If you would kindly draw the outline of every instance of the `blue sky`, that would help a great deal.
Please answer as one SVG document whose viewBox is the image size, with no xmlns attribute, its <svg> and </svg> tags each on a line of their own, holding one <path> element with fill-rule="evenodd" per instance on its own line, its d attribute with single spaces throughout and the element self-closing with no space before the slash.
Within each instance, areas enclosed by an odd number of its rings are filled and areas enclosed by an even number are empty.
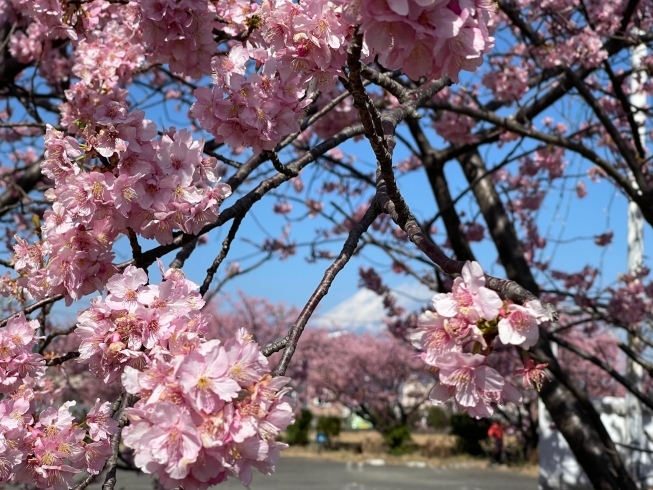
<svg viewBox="0 0 653 490">
<path fill-rule="evenodd" d="M 553 268 L 561 270 L 580 270 L 586 263 L 600 267 L 602 271 L 601 281 L 604 286 L 614 282 L 618 274 L 625 272 L 627 267 L 626 220 L 627 201 L 607 182 L 594 183 L 584 177 L 589 192 L 586 198 L 578 200 L 573 193 L 576 180 L 554 182 L 555 191 L 551 192 L 538 213 L 538 221 L 542 226 L 542 233 L 561 242 L 557 247 L 552 242 L 541 253 L 541 259 L 550 259 Z M 300 248 L 296 255 L 284 261 L 272 260 L 251 273 L 236 278 L 228 283 L 222 291 L 229 293 L 241 290 L 250 295 L 302 306 L 317 285 L 330 261 L 308 264 L 305 259 L 309 250 Z M 340 322 L 347 322 L 344 326 L 372 328 L 383 316 L 379 298 L 369 292 L 358 290 L 358 268 L 374 263 L 379 271 L 389 270 L 389 261 L 379 253 L 366 249 L 361 258 L 355 257 L 337 277 L 328 295 L 323 299 L 319 313 L 327 318 L 326 324 L 334 326 Z M 400 178 L 400 186 L 414 213 L 419 219 L 429 216 L 436 210 L 434 200 L 423 169 Z M 262 226 L 275 237 L 286 221 L 271 211 L 272 202 L 264 200 L 253 207 L 254 220 L 249 216 L 243 223 L 240 235 L 262 237 Z M 398 296 L 403 306 L 416 309 L 433 295 L 407 276 L 389 272 L 383 276 L 388 284 L 402 292 Z M 215 230 L 211 235 L 209 244 L 198 248 L 185 267 L 188 275 L 201 283 L 207 266 L 213 259 L 227 230 Z M 503 277 L 503 268 L 496 264 L 496 254 L 493 244 L 487 241 L 474 245 L 474 250 L 485 269 L 492 274 Z M 446 169 L 454 197 L 466 188 L 466 181 L 455 163 L 451 162 Z M 297 242 L 310 240 L 314 226 L 325 226 L 318 218 L 293 227 Z M 371 153 L 366 142 L 346 144 L 343 149 L 354 154 L 358 159 L 371 161 Z M 231 258 L 235 260 L 248 256 L 252 248 L 243 239 L 237 239 L 232 247 Z M 611 229 L 615 235 L 613 243 L 606 247 L 597 247 L 592 237 Z M 580 160 L 571 154 L 568 171 L 582 173 Z M 399 161 L 409 154 L 402 145 L 398 145 L 395 160 Z M 645 243 L 652 244 L 653 240 L 650 228 L 646 228 Z M 344 238 L 331 249 L 337 254 Z M 491 167 L 492 154 L 487 159 Z M 168 257 L 164 260 L 167 264 L 172 259 Z M 470 214 L 475 210 L 470 206 Z"/>
<path fill-rule="evenodd" d="M 626 272 L 626 215 L 627 201 L 607 182 L 592 183 L 585 175 L 588 167 L 578 156 L 569 153 L 567 171 L 583 179 L 588 189 L 588 197 L 578 200 L 572 192 L 578 179 L 558 180 L 553 182 L 551 191 L 538 212 L 537 221 L 548 239 L 561 241 L 557 247 L 552 240 L 537 259 L 551 261 L 552 268 L 563 270 L 579 270 L 586 264 L 597 266 L 602 270 L 601 284 L 607 285 L 615 281 L 619 273 Z M 358 267 L 374 265 L 391 287 L 398 290 L 400 303 L 409 308 L 416 308 L 428 301 L 431 293 L 406 276 L 391 273 L 389 260 L 379 252 L 367 249 L 359 257 L 355 257 L 337 277 L 329 293 L 323 300 L 318 313 L 326 317 L 328 323 L 346 322 L 370 328 L 383 317 L 378 298 L 368 292 L 359 290 Z M 298 248 L 297 254 L 283 261 L 274 258 L 252 272 L 229 281 L 222 290 L 225 294 L 241 291 L 250 296 L 261 297 L 301 307 L 318 284 L 331 261 L 322 261 L 315 264 L 307 263 L 308 248 Z M 288 220 L 272 212 L 273 199 L 266 198 L 256 204 L 243 223 L 228 259 L 221 269 L 222 274 L 231 260 L 236 260 L 246 267 L 259 260 L 260 255 L 252 255 L 255 250 L 245 239 L 262 242 L 266 236 L 277 237 Z M 428 218 L 436 212 L 435 202 L 424 171 L 419 170 L 399 177 L 400 188 L 417 219 Z M 201 284 L 208 267 L 216 255 L 231 223 L 210 233 L 208 244 L 198 247 L 184 267 L 188 277 Z M 165 108 L 153 107 L 146 110 L 147 117 L 156 121 L 160 128 L 184 127 L 184 114 L 175 111 L 176 101 L 167 101 Z M 472 246 L 486 272 L 503 277 L 503 270 L 496 262 L 496 254 L 493 244 L 487 240 Z M 315 228 L 331 228 L 333 224 L 320 217 L 293 224 L 292 238 L 298 242 L 307 242 L 314 238 Z M 354 157 L 359 165 L 371 172 L 374 167 L 374 157 L 366 141 L 344 143 L 340 149 Z M 453 197 L 467 189 L 467 183 L 456 162 L 449 162 L 445 168 Z M 571 127 L 583 120 L 583 114 L 572 106 L 563 108 L 557 107 L 542 115 L 536 122 L 548 115 L 566 121 Z M 348 202 L 333 193 L 324 196 L 325 209 L 332 201 L 349 213 L 367 199 L 367 195 Z M 481 148 L 488 167 L 492 167 L 505 156 L 509 148 L 498 149 L 495 145 Z M 612 229 L 615 239 L 608 247 L 596 247 L 592 237 Z M 130 258 L 129 249 L 124 241 L 116 247 L 117 263 Z M 458 207 L 470 217 L 478 213 L 475 205 L 464 198 Z M 411 153 L 399 141 L 395 153 L 395 163 L 405 159 Z M 287 183 L 276 193 L 304 199 L 306 194 L 296 194 Z M 73 316 L 87 304 L 84 300 L 76 307 L 65 310 L 58 308 L 65 317 Z M 645 227 L 646 250 L 652 250 L 653 236 L 650 227 Z M 337 254 L 345 238 L 342 234 L 328 249 Z M 443 147 L 444 143 L 432 130 L 428 131 L 435 147 Z M 289 216 L 291 220 L 305 213 L 296 206 Z M 309 186 L 311 171 L 310 167 L 303 176 L 305 185 Z M 436 223 L 440 231 L 435 239 L 444 239 L 442 223 Z M 145 250 L 157 245 L 152 241 L 142 241 Z M 166 266 L 173 259 L 174 253 L 162 258 Z M 235 196 L 224 202 L 223 207 L 231 206 L 235 200 Z M 532 142 L 524 145 L 524 149 L 534 148 Z"/>
</svg>

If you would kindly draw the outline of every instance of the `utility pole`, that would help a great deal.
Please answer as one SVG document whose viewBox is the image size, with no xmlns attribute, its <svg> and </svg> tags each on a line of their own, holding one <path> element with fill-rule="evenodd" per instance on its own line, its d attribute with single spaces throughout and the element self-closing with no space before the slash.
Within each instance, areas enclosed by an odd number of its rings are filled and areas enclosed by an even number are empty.
<svg viewBox="0 0 653 490">
<path fill-rule="evenodd" d="M 633 49 L 631 56 L 632 74 L 630 78 L 631 95 L 629 100 L 639 132 L 632 137 L 639 138 L 642 146 L 646 148 L 645 134 L 646 113 L 637 109 L 644 109 L 647 104 L 647 98 L 643 88 L 646 78 L 646 72 L 641 69 L 642 60 L 647 54 L 646 44 L 640 44 Z M 643 218 L 639 207 L 631 200 L 628 207 L 628 274 L 636 274 L 643 266 L 644 239 L 643 230 Z M 644 448 L 641 402 L 628 390 L 626 396 L 625 432 L 626 436 L 625 444 L 638 448 Z M 626 378 L 640 390 L 642 389 L 643 367 L 628 357 Z M 629 449 L 626 463 L 631 473 L 637 481 L 641 478 L 640 464 L 642 453 L 635 449 Z M 628 333 L 628 343 L 631 349 L 638 353 L 640 347 L 637 337 Z M 637 184 L 631 174 L 631 184 L 637 190 Z M 641 481 L 642 489 L 646 486 L 646 481 Z M 639 34 L 640 30 L 636 29 L 633 34 Z"/>
</svg>

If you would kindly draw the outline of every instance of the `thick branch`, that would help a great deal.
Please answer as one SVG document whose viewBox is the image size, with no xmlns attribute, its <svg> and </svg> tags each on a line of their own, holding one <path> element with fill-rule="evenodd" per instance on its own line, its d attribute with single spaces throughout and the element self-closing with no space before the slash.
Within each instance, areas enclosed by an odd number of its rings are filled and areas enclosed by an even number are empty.
<svg viewBox="0 0 653 490">
<path fill-rule="evenodd" d="M 619 101 L 625 114 L 632 133 L 634 135 L 632 139 L 640 159 L 642 160 L 646 158 L 646 151 L 639 136 L 639 125 L 635 119 L 633 109 L 639 109 L 632 106 L 622 87 L 622 77 L 617 77 L 611 67 L 609 60 L 605 60 L 603 63 L 604 68 L 610 79 L 615 96 Z"/>
<path fill-rule="evenodd" d="M 28 194 L 42 179 L 41 166 L 42 161 L 40 160 L 26 167 L 21 176 L 12 183 L 13 185 L 0 195 L 0 209 L 11 209 L 10 206 L 20 201 L 24 195 Z M 21 192 L 17 192 L 19 188 Z"/>
<path fill-rule="evenodd" d="M 277 352 L 281 350 L 287 345 L 289 338 L 288 336 L 268 344 L 264 349 L 263 347 L 262 352 L 265 357 L 268 357 Z"/>
<path fill-rule="evenodd" d="M 648 372 L 649 376 L 653 377 L 653 364 L 649 362 L 644 359 L 636 352 L 630 347 L 624 343 L 620 342 L 618 346 L 624 353 Z"/>
<path fill-rule="evenodd" d="M 169 268 L 182 268 L 186 260 L 188 259 L 195 249 L 197 245 L 199 237 L 194 238 L 196 239 L 190 241 L 184 245 L 181 249 L 176 255 L 174 260 L 170 263 Z"/>
<path fill-rule="evenodd" d="M 69 352 L 62 356 L 57 357 L 49 359 L 45 362 L 47 367 L 53 366 L 60 365 L 69 360 L 74 359 L 80 357 L 80 353 L 76 351 L 72 352 Z"/>
<path fill-rule="evenodd" d="M 410 95 L 410 91 L 400 83 L 389 76 L 371 68 L 369 66 L 362 64 L 361 67 L 361 72 L 362 76 L 379 86 L 383 88 L 398 99 L 400 103 L 405 103 Z"/>
<path fill-rule="evenodd" d="M 515 133 L 525 136 L 556 146 L 565 148 L 581 155 L 604 170 L 623 190 L 626 194 L 634 200 L 638 198 L 637 194 L 632 188 L 627 178 L 617 171 L 609 162 L 602 158 L 594 151 L 582 144 L 560 135 L 554 135 L 541 132 L 533 128 L 525 126 L 512 117 L 507 118 L 499 116 L 493 112 L 455 104 L 451 104 L 447 102 L 438 102 L 433 104 L 433 108 L 448 110 L 460 114 L 464 114 L 476 119 L 489 122 Z"/>
<path fill-rule="evenodd" d="M 441 216 L 455 255 L 458 260 L 475 260 L 468 240 L 462 230 L 462 225 L 454 204 L 444 172 L 444 162 L 437 157 L 436 150 L 431 146 L 418 121 L 409 119 L 408 126 L 418 146 L 420 153 L 419 157 L 423 164 L 438 206 L 439 212 Z"/>
</svg>

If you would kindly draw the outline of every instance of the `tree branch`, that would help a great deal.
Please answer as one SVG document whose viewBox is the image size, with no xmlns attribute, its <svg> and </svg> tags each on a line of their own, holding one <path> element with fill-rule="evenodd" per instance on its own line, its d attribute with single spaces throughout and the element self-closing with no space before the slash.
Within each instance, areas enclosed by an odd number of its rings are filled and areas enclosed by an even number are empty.
<svg viewBox="0 0 653 490">
<path fill-rule="evenodd" d="M 228 254 L 232 243 L 243 220 L 243 216 L 236 216 L 226 238 L 223 241 L 221 250 L 214 260 L 211 266 L 207 269 L 207 273 L 199 292 L 201 296 L 204 296 L 208 290 L 215 274 L 220 265 Z"/>
<path fill-rule="evenodd" d="M 280 361 L 273 371 L 273 376 L 283 376 L 294 353 L 301 335 L 308 321 L 322 299 L 327 293 L 336 276 L 344 267 L 353 255 L 361 235 L 365 232 L 381 212 L 373 200 L 359 223 L 350 231 L 339 255 L 333 263 L 325 272 L 322 280 L 307 302 L 288 334 L 284 351 Z M 283 340 L 275 344 L 279 345 Z"/>
<path fill-rule="evenodd" d="M 549 338 L 561 346 L 602 369 L 608 374 L 621 384 L 644 404 L 651 409 L 653 409 L 653 399 L 651 399 L 630 383 L 626 377 L 622 375 L 611 366 L 596 356 L 556 335 L 550 334 Z"/>
<path fill-rule="evenodd" d="M 115 418 L 118 422 L 118 428 L 116 433 L 111 438 L 111 444 L 112 452 L 105 465 L 107 472 L 104 483 L 102 486 L 102 490 L 114 490 L 117 480 L 116 474 L 117 470 L 117 465 L 119 457 L 120 445 L 122 430 L 127 423 L 128 420 L 125 414 L 125 409 L 133 404 L 135 400 L 134 396 L 130 395 L 123 391 L 121 403 Z"/>
</svg>

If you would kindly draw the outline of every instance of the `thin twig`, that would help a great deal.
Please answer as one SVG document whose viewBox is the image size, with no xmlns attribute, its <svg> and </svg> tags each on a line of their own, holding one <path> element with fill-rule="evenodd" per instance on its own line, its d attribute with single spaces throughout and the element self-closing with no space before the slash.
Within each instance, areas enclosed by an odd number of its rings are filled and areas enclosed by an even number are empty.
<svg viewBox="0 0 653 490">
<path fill-rule="evenodd" d="M 233 279 L 238 276 L 246 274 L 254 270 L 265 263 L 272 257 L 271 251 L 268 255 L 250 266 L 236 273 L 227 276 L 222 279 L 213 290 L 209 291 L 204 297 L 205 307 L 209 304 L 216 295 L 220 292 L 222 288 L 228 281 Z"/>
<path fill-rule="evenodd" d="M 73 359 L 80 357 L 80 353 L 76 351 L 72 352 L 69 352 L 62 356 L 46 360 L 46 366 L 51 367 L 49 366 L 54 366 L 62 364 L 67 361 Z"/>
<path fill-rule="evenodd" d="M 648 372 L 649 376 L 653 376 L 653 364 L 649 362 L 644 359 L 634 351 L 631 347 L 627 345 L 622 342 L 618 343 L 618 347 L 635 362 L 637 363 Z"/>
<path fill-rule="evenodd" d="M 336 276 L 344 267 L 353 255 L 356 249 L 359 239 L 381 212 L 381 211 L 373 200 L 366 212 L 359 222 L 350 232 L 339 255 L 329 268 L 325 272 L 323 277 L 318 286 L 309 299 L 295 322 L 289 331 L 284 352 L 280 361 L 273 371 L 273 376 L 283 376 L 296 349 L 297 344 L 308 321 L 322 299 L 327 293 Z"/>
<path fill-rule="evenodd" d="M 142 267 L 141 263 L 142 253 L 142 249 L 138 241 L 138 237 L 132 228 L 127 227 L 127 234 L 132 251 L 132 255 L 134 259 L 136 266 L 137 267 L 146 269 L 146 267 Z"/>
<path fill-rule="evenodd" d="M 57 301 L 64 298 L 64 294 L 60 294 L 41 300 L 31 305 L 24 308 L 20 311 L 0 321 L 0 328 L 4 327 L 11 319 L 15 318 L 22 313 L 24 314 L 28 314 L 38 309 L 48 305 Z"/>
<path fill-rule="evenodd" d="M 244 216 L 237 216 L 234 220 L 226 238 L 223 241 L 221 250 L 214 260 L 211 266 L 207 270 L 207 274 L 200 288 L 200 295 L 204 296 L 208 290 L 215 274 L 220 265 L 229 253 L 231 244 L 235 237 Z"/>
<path fill-rule="evenodd" d="M 72 333 L 76 329 L 77 325 L 74 325 L 64 330 L 57 330 L 52 332 L 45 337 L 42 341 L 39 346 L 39 353 L 43 353 L 45 349 L 53 339 L 59 336 L 68 335 Z"/>
<path fill-rule="evenodd" d="M 276 151 L 266 151 L 264 153 L 266 158 L 267 158 L 272 162 L 275 169 L 282 174 L 292 178 L 297 176 L 299 174 L 290 168 L 282 164 Z"/>
<path fill-rule="evenodd" d="M 389 76 L 371 68 L 368 66 L 363 64 L 361 67 L 361 72 L 362 76 L 379 86 L 383 88 L 398 99 L 400 103 L 405 103 L 408 99 L 409 94 L 410 96 L 410 91 L 400 83 Z"/>
<path fill-rule="evenodd" d="M 99 476 L 99 474 L 90 474 L 76 486 L 71 490 L 83 490 L 95 481 Z"/>
<path fill-rule="evenodd" d="M 577 346 L 559 336 L 555 335 L 549 334 L 549 339 L 555 342 L 564 348 L 602 369 L 622 385 L 644 404 L 651 409 L 653 409 L 653 400 L 643 393 L 626 378 L 613 368 L 613 367 L 596 356 Z"/>
<path fill-rule="evenodd" d="M 114 490 L 117 480 L 116 476 L 118 459 L 119 459 L 118 455 L 120 450 L 120 445 L 122 430 L 127 423 L 127 418 L 125 414 L 125 409 L 133 404 L 135 397 L 124 392 L 123 391 L 120 407 L 117 412 L 115 417 L 118 422 L 118 428 L 116 433 L 111 438 L 111 443 L 112 453 L 105 465 L 107 472 L 104 483 L 102 486 L 102 490 Z"/>
</svg>

